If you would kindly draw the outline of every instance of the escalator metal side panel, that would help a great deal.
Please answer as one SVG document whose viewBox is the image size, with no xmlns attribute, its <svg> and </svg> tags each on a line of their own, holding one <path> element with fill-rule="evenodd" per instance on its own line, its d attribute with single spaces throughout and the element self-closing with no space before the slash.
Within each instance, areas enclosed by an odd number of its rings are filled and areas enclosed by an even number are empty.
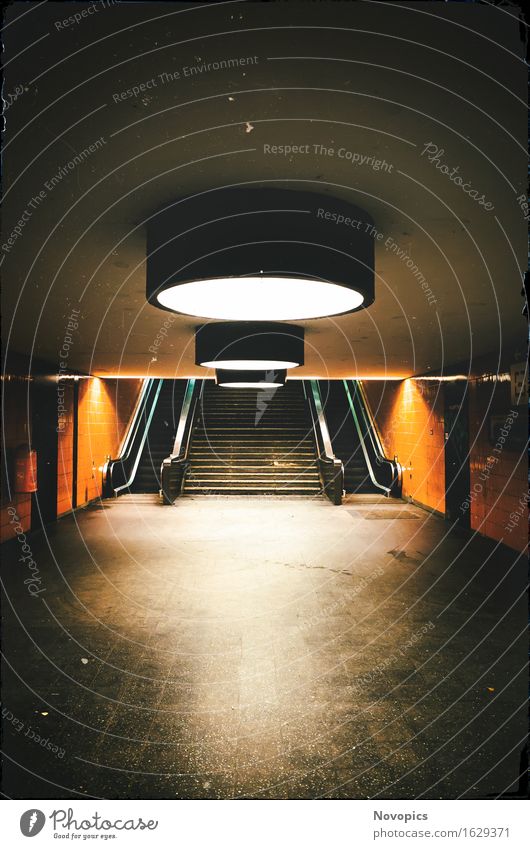
<svg viewBox="0 0 530 849">
<path fill-rule="evenodd" d="M 113 459 L 109 458 L 103 468 L 103 493 L 105 497 L 117 496 L 122 492 L 124 487 L 131 478 L 131 472 L 145 441 L 148 424 L 143 421 L 146 417 L 150 418 L 149 414 L 156 402 L 163 383 L 162 379 L 155 379 L 149 378 L 145 380 L 134 408 L 121 444 L 118 456 Z"/>
<path fill-rule="evenodd" d="M 118 496 L 128 490 L 134 480 L 142 454 L 143 450 L 158 402 L 164 381 L 163 379 L 159 379 L 155 384 L 153 397 L 148 399 L 145 405 L 139 413 L 139 420 L 137 430 L 137 434 L 133 442 L 128 460 L 127 466 L 122 462 L 126 475 L 126 480 L 121 485 L 114 488 L 114 494 Z"/>
<path fill-rule="evenodd" d="M 399 476 L 397 464 L 385 456 L 378 429 L 360 381 L 350 379 L 351 389 L 346 378 L 343 383 L 352 415 L 372 482 L 377 489 L 387 496 L 398 494 L 399 482 Z"/>
<path fill-rule="evenodd" d="M 188 458 L 189 447 L 199 415 L 199 403 L 204 390 L 205 381 L 194 378 L 189 378 L 183 396 L 178 424 L 176 430 L 172 453 L 162 461 L 160 472 L 160 480 L 161 486 L 159 493 L 162 503 L 171 505 L 181 495 L 187 470 L 189 465 Z"/>
</svg>

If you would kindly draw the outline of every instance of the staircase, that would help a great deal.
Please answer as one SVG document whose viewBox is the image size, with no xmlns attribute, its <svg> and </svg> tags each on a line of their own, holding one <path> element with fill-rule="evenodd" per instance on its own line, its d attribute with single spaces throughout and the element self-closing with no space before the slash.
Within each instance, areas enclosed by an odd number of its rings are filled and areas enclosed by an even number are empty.
<svg viewBox="0 0 530 849">
<path fill-rule="evenodd" d="M 288 381 L 284 387 L 274 390 L 228 389 L 216 386 L 213 381 L 206 381 L 191 442 L 189 457 L 190 467 L 185 481 L 184 494 L 191 495 L 201 494 L 301 496 L 315 496 L 321 494 L 321 485 L 316 462 L 316 451 L 308 408 L 301 381 Z"/>
<path fill-rule="evenodd" d="M 162 386 L 141 455 L 138 467 L 133 481 L 129 488 L 132 493 L 157 493 L 160 488 L 160 470 L 163 459 L 169 456 L 172 450 L 186 384 L 186 380 L 164 380 Z M 144 428 L 148 422 L 144 422 Z"/>
<path fill-rule="evenodd" d="M 319 382 L 323 407 L 335 455 L 343 461 L 344 469 L 344 486 L 346 493 L 380 493 L 379 489 L 372 483 L 362 448 L 342 381 L 338 380 Z"/>
</svg>

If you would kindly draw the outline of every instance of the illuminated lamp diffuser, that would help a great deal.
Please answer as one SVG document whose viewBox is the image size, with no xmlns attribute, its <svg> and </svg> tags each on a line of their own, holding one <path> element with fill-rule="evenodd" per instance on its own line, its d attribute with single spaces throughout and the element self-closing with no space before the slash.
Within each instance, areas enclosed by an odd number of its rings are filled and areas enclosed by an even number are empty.
<svg viewBox="0 0 530 849">
<path fill-rule="evenodd" d="M 303 191 L 269 187 L 249 188 L 216 189 L 176 201 L 152 216 L 147 223 L 147 300 L 155 306 L 175 312 L 211 319 L 235 321 L 289 321 L 310 319 L 347 313 L 369 306 L 374 300 L 374 256 L 373 221 L 365 211 L 339 198 Z"/>
</svg>

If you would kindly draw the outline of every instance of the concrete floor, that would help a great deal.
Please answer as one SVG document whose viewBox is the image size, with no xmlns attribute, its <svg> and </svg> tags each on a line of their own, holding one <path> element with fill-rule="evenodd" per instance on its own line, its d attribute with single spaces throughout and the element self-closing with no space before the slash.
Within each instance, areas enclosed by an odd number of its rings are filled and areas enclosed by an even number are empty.
<svg viewBox="0 0 530 849">
<path fill-rule="evenodd" d="M 354 499 L 338 508 L 323 500 L 184 498 L 173 508 L 160 506 L 151 497 L 131 496 L 83 510 L 29 540 L 44 590 L 35 599 L 29 595 L 17 542 L 5 546 L 4 653 L 4 795 L 17 798 L 482 798 L 516 788 L 520 753 L 527 730 L 525 561 L 510 550 L 462 532 L 453 534 L 442 520 L 410 505 Z"/>
</svg>

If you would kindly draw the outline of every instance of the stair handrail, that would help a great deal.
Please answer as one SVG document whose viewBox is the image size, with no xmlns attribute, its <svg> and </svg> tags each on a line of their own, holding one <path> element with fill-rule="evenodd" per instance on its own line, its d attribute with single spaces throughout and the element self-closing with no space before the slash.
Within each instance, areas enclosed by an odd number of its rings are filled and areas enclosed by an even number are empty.
<svg viewBox="0 0 530 849">
<path fill-rule="evenodd" d="M 311 379 L 303 382 L 304 394 L 309 406 L 313 430 L 318 452 L 318 467 L 324 493 L 337 506 L 341 504 L 344 491 L 344 466 L 341 460 L 335 456 L 333 449 L 330 435 L 325 416 L 317 380 Z M 308 382 L 310 391 L 305 387 Z"/>
<path fill-rule="evenodd" d="M 350 409 L 371 480 L 374 486 L 381 491 L 388 497 L 399 484 L 399 469 L 396 463 L 385 457 L 383 447 L 379 439 L 379 435 L 374 421 L 369 418 L 369 406 L 364 391 L 360 385 L 360 381 L 352 380 L 353 396 L 348 385 L 348 380 L 344 378 L 343 383 Z M 377 480 L 372 461 L 366 443 L 367 438 L 370 443 L 376 464 L 382 467 L 384 463 L 388 464 L 391 470 L 391 481 L 390 486 L 386 486 Z M 362 417 L 364 429 L 359 421 L 359 416 Z M 359 400 L 356 406 L 355 400 Z"/>
<path fill-rule="evenodd" d="M 187 383 L 173 447 L 170 457 L 174 458 L 179 457 L 188 453 L 191 431 L 190 424 L 193 419 L 199 395 L 195 393 L 196 379 L 190 378 Z M 190 417 L 190 411 L 193 405 L 192 415 Z"/>
<path fill-rule="evenodd" d="M 181 492 L 187 468 L 189 464 L 188 457 L 193 426 L 195 419 L 197 405 L 203 393 L 204 387 L 204 381 L 199 381 L 195 378 L 190 378 L 187 382 L 173 448 L 171 454 L 162 461 L 161 468 L 161 486 L 160 495 L 164 503 L 171 505 Z M 172 472 L 178 469 L 180 473 L 175 487 Z"/>
<path fill-rule="evenodd" d="M 117 496 L 131 485 L 136 473 L 151 422 L 158 400 L 163 383 L 163 378 L 146 378 L 143 382 L 140 392 L 119 450 L 117 458 L 108 460 L 105 464 L 103 470 L 103 478 L 104 492 L 107 496 L 112 495 Z M 117 486 L 112 483 L 115 471 L 120 466 L 125 481 Z"/>
</svg>

